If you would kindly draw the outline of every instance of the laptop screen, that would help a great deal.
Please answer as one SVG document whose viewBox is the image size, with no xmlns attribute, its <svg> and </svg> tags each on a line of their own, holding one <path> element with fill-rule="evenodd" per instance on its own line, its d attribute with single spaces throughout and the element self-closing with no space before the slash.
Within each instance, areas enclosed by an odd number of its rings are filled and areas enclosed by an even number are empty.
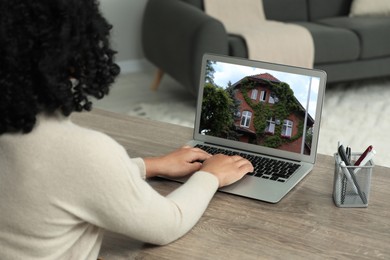
<svg viewBox="0 0 390 260">
<path fill-rule="evenodd" d="M 296 154 L 293 158 L 312 157 L 316 152 L 320 117 L 323 99 L 324 80 L 324 73 L 312 70 L 226 57 L 211 56 L 206 55 L 203 61 L 201 82 L 200 99 L 198 105 L 197 131 L 199 136 L 218 141 L 222 144 L 232 144 L 258 151 L 273 151 L 273 155 L 281 155 Z"/>
</svg>

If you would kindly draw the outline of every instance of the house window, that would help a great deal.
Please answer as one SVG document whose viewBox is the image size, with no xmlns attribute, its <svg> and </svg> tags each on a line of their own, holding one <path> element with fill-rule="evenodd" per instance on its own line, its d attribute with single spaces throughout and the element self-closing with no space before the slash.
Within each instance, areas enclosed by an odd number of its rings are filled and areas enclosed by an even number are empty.
<svg viewBox="0 0 390 260">
<path fill-rule="evenodd" d="M 269 133 L 274 134 L 275 130 L 275 121 L 273 117 L 272 117 L 268 120 L 267 121 L 267 125 L 265 131 L 267 133 Z"/>
<path fill-rule="evenodd" d="M 238 110 L 235 114 L 236 119 L 237 118 L 240 118 L 241 116 L 241 112 L 239 111 Z"/>
<path fill-rule="evenodd" d="M 260 101 L 263 102 L 267 101 L 266 100 L 266 91 L 262 90 L 264 91 L 261 91 L 260 97 Z"/>
<path fill-rule="evenodd" d="M 253 89 L 251 93 L 251 99 L 256 100 L 258 95 L 258 90 L 257 89 Z"/>
<path fill-rule="evenodd" d="M 268 103 L 269 102 L 271 104 L 277 103 L 279 101 L 277 97 L 276 97 L 274 93 L 271 93 L 269 97 Z"/>
<path fill-rule="evenodd" d="M 284 119 L 283 124 L 281 135 L 285 137 L 291 137 L 292 133 L 293 122 L 290 120 L 285 120 Z"/>
<path fill-rule="evenodd" d="M 252 114 L 252 112 L 248 111 L 243 111 L 242 114 L 240 125 L 240 126 L 244 127 L 249 128 L 251 120 Z"/>
</svg>

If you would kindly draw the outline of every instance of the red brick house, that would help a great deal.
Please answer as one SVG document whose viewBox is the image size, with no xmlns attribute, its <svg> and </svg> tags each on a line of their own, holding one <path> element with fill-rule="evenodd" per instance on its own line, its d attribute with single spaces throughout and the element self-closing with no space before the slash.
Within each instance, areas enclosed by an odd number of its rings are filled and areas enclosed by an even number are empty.
<svg viewBox="0 0 390 260">
<path fill-rule="evenodd" d="M 305 133 L 309 133 L 314 123 L 313 119 L 308 113 L 305 121 L 306 110 L 294 96 L 292 91 L 288 84 L 282 82 L 268 73 L 245 77 L 233 85 L 234 95 L 235 99 L 239 102 L 239 107 L 235 119 L 235 125 L 236 131 L 239 135 L 239 141 L 257 144 L 293 152 L 300 153 L 303 148 L 303 153 L 310 154 L 310 140 L 305 140 L 305 145 L 302 146 L 302 141 L 307 138 Z"/>
</svg>

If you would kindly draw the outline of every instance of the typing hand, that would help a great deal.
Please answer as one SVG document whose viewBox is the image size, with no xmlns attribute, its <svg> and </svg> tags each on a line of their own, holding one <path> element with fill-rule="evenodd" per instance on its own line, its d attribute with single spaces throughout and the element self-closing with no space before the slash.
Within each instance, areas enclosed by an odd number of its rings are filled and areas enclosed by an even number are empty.
<svg viewBox="0 0 390 260">
<path fill-rule="evenodd" d="M 202 162 L 206 160 L 212 156 L 204 151 L 198 148 L 194 148 L 189 146 L 185 146 L 161 157 L 149 158 L 144 159 L 146 166 L 146 177 L 152 177 L 158 175 L 169 177 L 182 177 L 188 175 L 197 171 L 202 167 Z"/>
<path fill-rule="evenodd" d="M 210 158 L 205 161 L 204 162 L 201 168 L 201 170 L 209 172 L 217 177 L 219 181 L 219 186 L 221 187 L 229 185 L 239 180 L 246 174 L 249 172 L 253 172 L 254 168 L 250 161 L 240 156 L 234 155 L 236 156 L 230 156 L 218 154 Z"/>
</svg>

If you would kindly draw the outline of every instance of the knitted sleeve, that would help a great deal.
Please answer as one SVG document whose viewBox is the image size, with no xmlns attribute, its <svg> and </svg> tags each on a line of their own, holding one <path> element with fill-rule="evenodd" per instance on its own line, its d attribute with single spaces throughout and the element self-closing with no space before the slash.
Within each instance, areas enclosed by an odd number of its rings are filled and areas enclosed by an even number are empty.
<svg viewBox="0 0 390 260">
<path fill-rule="evenodd" d="M 177 239 L 189 231 L 201 217 L 218 187 L 218 181 L 216 177 L 206 172 L 197 172 L 184 184 L 170 194 L 165 197 L 156 192 L 144 179 L 145 175 L 145 165 L 141 158 L 130 159 L 124 148 L 109 137 L 99 133 L 94 137 L 90 135 L 87 139 L 94 139 L 89 143 L 88 150 L 75 155 L 81 158 L 78 166 L 80 170 L 76 176 L 64 174 L 58 183 L 72 183 L 71 188 L 66 192 L 59 193 L 58 206 L 86 221 L 107 230 L 120 233 L 142 241 L 154 244 L 167 244 Z"/>
</svg>

